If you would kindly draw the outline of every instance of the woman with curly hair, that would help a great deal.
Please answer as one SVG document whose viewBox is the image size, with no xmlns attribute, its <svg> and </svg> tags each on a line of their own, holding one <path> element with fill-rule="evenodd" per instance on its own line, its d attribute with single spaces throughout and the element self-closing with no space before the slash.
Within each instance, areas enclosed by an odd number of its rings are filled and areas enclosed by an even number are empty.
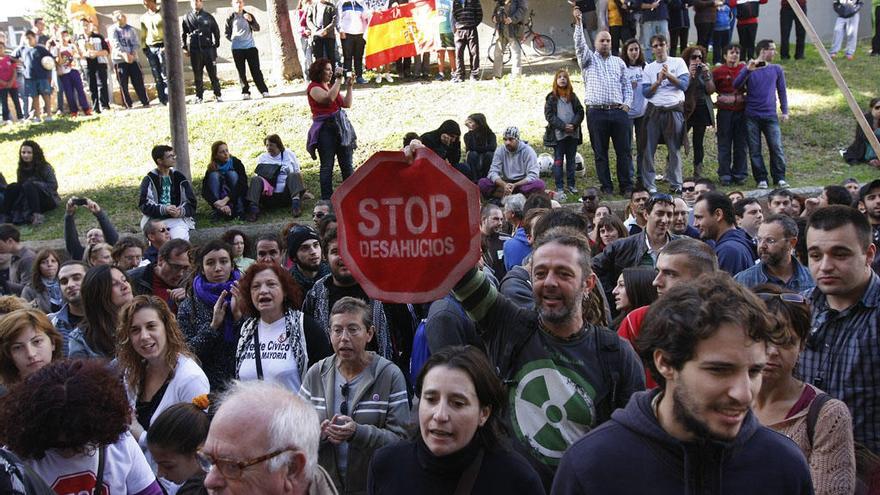
<svg viewBox="0 0 880 495">
<path fill-rule="evenodd" d="M 296 394 L 299 390 L 304 376 L 310 366 L 333 353 L 327 334 L 313 318 L 296 309 L 302 306 L 302 293 L 289 272 L 276 263 L 257 262 L 250 267 L 239 282 L 239 296 L 231 302 L 238 305 L 238 311 L 246 318 L 241 324 L 235 356 L 235 378 L 243 380 L 264 379 L 278 382 Z M 214 306 L 214 316 L 211 326 L 222 321 L 228 303 L 224 301 Z M 268 352 L 255 352 L 255 349 L 264 349 L 263 342 Z"/>
<path fill-rule="evenodd" d="M 45 220 L 44 213 L 57 207 L 61 201 L 57 191 L 58 185 L 54 169 L 46 160 L 42 148 L 35 142 L 31 140 L 24 140 L 20 146 L 17 173 L 17 182 L 8 185 L 0 209 L 0 213 L 5 217 L 4 222 L 8 221 L 17 225 L 28 223 L 35 225 L 41 225 Z"/>
<path fill-rule="evenodd" d="M 252 255 L 250 238 L 242 231 L 237 229 L 227 229 L 222 236 L 221 239 L 232 247 L 233 262 L 240 272 L 245 272 L 256 260 L 248 256 Z"/>
<path fill-rule="evenodd" d="M 117 494 L 162 495 L 162 489 L 137 443 L 127 432 L 131 416 L 131 409 L 118 374 L 103 363 L 87 360 L 63 360 L 46 366 L 9 390 L 6 400 L 0 401 L 0 436 L 7 447 L 15 453 L 59 494 L 64 488 L 76 493 L 91 493 L 99 480 L 106 493 Z"/>
<path fill-rule="evenodd" d="M 228 244 L 220 240 L 213 240 L 201 247 L 196 254 L 195 265 L 196 270 L 192 282 L 188 285 L 186 298 L 180 303 L 177 314 L 177 320 L 191 350 L 199 360 L 210 382 L 211 389 L 215 391 L 225 387 L 226 382 L 234 378 L 234 367 L 235 346 L 238 339 L 236 328 L 241 316 L 237 314 L 234 302 L 238 296 L 237 282 L 242 276 L 233 263 L 233 248 Z M 221 303 L 225 309 L 222 313 L 218 313 L 218 307 Z"/>
<path fill-rule="evenodd" d="M 694 177 L 698 178 L 702 177 L 704 153 L 704 141 L 706 128 L 715 126 L 713 104 L 710 95 L 716 91 L 711 69 L 707 63 L 707 50 L 704 46 L 692 45 L 683 50 L 682 57 L 689 67 L 690 83 L 685 93 L 684 111 L 687 127 L 694 130 L 692 136 L 694 159 Z"/>
<path fill-rule="evenodd" d="M 22 298 L 28 301 L 32 301 L 43 313 L 53 313 L 59 310 L 63 304 L 63 299 L 58 277 L 60 261 L 56 252 L 50 249 L 43 249 L 37 253 L 32 266 L 30 283 L 22 289 Z"/>
<path fill-rule="evenodd" d="M 10 313 L 0 320 L 0 382 L 6 386 L 10 386 L 23 380 L 43 367 L 54 361 L 62 359 L 63 338 L 44 313 L 36 309 L 20 309 Z"/>
<path fill-rule="evenodd" d="M 133 296 L 127 275 L 118 268 L 107 265 L 101 265 L 89 269 L 83 279 L 81 291 L 85 318 L 81 325 L 69 334 L 69 358 L 113 358 L 116 351 L 116 332 L 119 310 L 132 300 Z"/>
<path fill-rule="evenodd" d="M 153 295 L 138 295 L 122 309 L 117 337 L 117 363 L 125 378 L 126 389 L 136 415 L 131 424 L 130 431 L 142 448 L 146 449 L 146 431 L 158 415 L 173 404 L 192 401 L 194 397 L 209 393 L 209 383 L 205 374 L 193 358 L 188 348 L 175 318 L 165 302 Z"/>
</svg>

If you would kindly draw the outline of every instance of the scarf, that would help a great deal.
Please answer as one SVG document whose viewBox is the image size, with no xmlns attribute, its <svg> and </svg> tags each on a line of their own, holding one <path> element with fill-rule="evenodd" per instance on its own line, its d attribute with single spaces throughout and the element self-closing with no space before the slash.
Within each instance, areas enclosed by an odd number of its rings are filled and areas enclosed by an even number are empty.
<svg viewBox="0 0 880 495">
<path fill-rule="evenodd" d="M 241 278 L 241 274 L 238 270 L 234 270 L 227 281 L 219 283 L 210 283 L 201 274 L 196 276 L 193 282 L 193 287 L 195 295 L 201 302 L 212 308 L 213 308 L 223 291 L 228 291 L 224 301 L 231 303 L 231 295 L 230 290 L 233 284 Z M 233 342 L 237 337 L 233 331 L 232 310 L 228 308 L 224 317 L 223 328 L 225 342 Z"/>
<path fill-rule="evenodd" d="M 51 279 L 42 278 L 42 281 L 45 287 L 48 294 L 51 305 L 60 306 L 63 304 L 62 295 L 59 282 L 57 279 Z"/>
<path fill-rule="evenodd" d="M 233 168 L 233 161 L 231 157 L 226 162 L 221 165 L 218 166 L 217 170 L 221 173 L 225 173 L 231 171 Z"/>
</svg>

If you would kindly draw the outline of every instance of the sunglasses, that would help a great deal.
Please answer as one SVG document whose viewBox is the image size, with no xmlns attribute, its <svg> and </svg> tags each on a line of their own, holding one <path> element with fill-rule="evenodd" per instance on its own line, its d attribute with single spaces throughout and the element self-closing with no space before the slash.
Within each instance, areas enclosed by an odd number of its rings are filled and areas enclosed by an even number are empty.
<svg viewBox="0 0 880 495">
<path fill-rule="evenodd" d="M 700 54 L 694 54 L 690 56 L 691 61 L 692 60 L 696 60 L 697 59 L 702 60 L 703 58 L 704 57 Z"/>
<path fill-rule="evenodd" d="M 326 214 L 327 213 L 321 212 L 316 212 L 312 214 L 314 218 L 319 219 L 323 218 Z"/>
<path fill-rule="evenodd" d="M 695 190 L 695 186 L 690 186 L 692 187 L 682 187 L 682 192 L 694 192 Z"/>
<path fill-rule="evenodd" d="M 343 415 L 348 415 L 349 411 L 348 398 L 350 390 L 350 383 L 346 383 L 341 386 L 341 392 L 343 399 L 342 403 L 340 405 L 340 413 Z"/>
<path fill-rule="evenodd" d="M 765 301 L 771 300 L 777 297 L 783 301 L 788 302 L 800 304 L 805 304 L 807 301 L 805 297 L 800 294 L 790 293 L 783 293 L 779 294 L 769 293 L 755 293 L 758 297 Z"/>
<path fill-rule="evenodd" d="M 164 228 L 157 229 L 156 232 L 163 233 L 171 232 L 170 231 L 170 229 L 166 227 L 162 227 Z"/>
</svg>

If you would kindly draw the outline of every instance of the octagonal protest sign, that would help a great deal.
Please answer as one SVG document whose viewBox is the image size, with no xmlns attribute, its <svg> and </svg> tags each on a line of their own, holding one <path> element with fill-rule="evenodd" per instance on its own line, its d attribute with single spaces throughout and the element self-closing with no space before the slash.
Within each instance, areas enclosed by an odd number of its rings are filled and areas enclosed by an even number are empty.
<svg viewBox="0 0 880 495">
<path fill-rule="evenodd" d="M 430 302 L 444 297 L 469 269 L 475 267 L 480 255 L 480 235 L 479 226 L 480 198 L 477 186 L 428 148 L 417 149 L 412 163 L 407 162 L 403 152 L 380 151 L 372 156 L 333 193 L 332 202 L 338 221 L 338 240 L 341 257 L 369 297 L 386 302 L 405 303 L 419 303 Z"/>
</svg>

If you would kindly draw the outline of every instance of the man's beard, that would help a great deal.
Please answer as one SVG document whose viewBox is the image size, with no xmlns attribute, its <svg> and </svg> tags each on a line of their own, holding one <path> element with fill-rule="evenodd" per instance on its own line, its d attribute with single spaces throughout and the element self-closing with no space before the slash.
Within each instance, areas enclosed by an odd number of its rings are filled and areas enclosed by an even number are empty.
<svg viewBox="0 0 880 495">
<path fill-rule="evenodd" d="M 694 409 L 691 398 L 682 387 L 676 387 L 672 395 L 673 403 L 673 415 L 677 422 L 683 426 L 687 431 L 695 435 L 698 439 L 705 440 L 712 440 L 728 442 L 734 439 L 728 438 L 720 437 L 712 433 L 708 425 L 691 413 L 691 409 Z"/>
<path fill-rule="evenodd" d="M 569 322 L 574 316 L 575 303 L 564 300 L 563 306 L 557 309 L 550 311 L 540 306 L 539 315 L 543 321 L 553 324 L 560 324 Z"/>
</svg>

